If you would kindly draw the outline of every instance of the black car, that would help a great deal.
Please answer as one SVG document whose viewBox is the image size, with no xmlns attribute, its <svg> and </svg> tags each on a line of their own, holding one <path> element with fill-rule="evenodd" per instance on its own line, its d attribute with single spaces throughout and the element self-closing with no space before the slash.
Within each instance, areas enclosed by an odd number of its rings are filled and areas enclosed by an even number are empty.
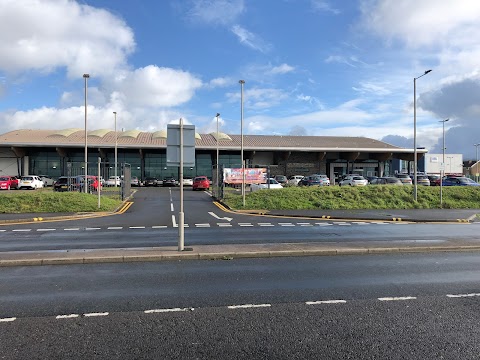
<svg viewBox="0 0 480 360">
<path fill-rule="evenodd" d="M 159 186 L 159 182 L 157 178 L 153 177 L 147 177 L 144 182 L 144 186 L 146 187 L 151 186 L 155 186 L 155 187 Z"/>
<path fill-rule="evenodd" d="M 166 187 L 176 186 L 176 182 L 175 178 L 171 177 L 170 177 L 163 179 L 163 186 Z"/>
<path fill-rule="evenodd" d="M 58 179 L 53 185 L 53 190 L 56 191 L 60 192 L 69 191 L 79 191 L 82 187 L 81 181 L 80 181 L 79 177 L 71 176 L 73 177 L 62 176 L 58 178 Z"/>
</svg>

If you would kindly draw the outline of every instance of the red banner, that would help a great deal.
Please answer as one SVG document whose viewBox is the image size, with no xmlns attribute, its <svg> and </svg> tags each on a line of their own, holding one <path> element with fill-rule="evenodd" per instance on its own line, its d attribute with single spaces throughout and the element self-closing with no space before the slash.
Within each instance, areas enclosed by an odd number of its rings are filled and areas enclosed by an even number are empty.
<svg viewBox="0 0 480 360">
<path fill-rule="evenodd" d="M 260 183 L 266 183 L 267 169 L 265 168 L 245 168 L 245 184 Z M 224 184 L 242 184 L 242 168 L 224 168 Z"/>
</svg>

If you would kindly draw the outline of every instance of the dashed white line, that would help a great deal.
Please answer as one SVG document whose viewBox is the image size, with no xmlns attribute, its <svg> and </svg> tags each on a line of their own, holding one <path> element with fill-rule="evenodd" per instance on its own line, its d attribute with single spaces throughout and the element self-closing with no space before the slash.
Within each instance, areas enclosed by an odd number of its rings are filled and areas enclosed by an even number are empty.
<svg viewBox="0 0 480 360">
<path fill-rule="evenodd" d="M 220 227 L 230 227 L 233 225 L 229 223 L 218 223 L 216 224 Z"/>
<path fill-rule="evenodd" d="M 334 222 L 333 224 L 341 226 L 351 226 L 351 225 L 350 223 L 342 222 Z"/>
<path fill-rule="evenodd" d="M 124 228 L 122 227 L 109 227 L 106 229 L 111 230 L 120 230 Z"/>
<path fill-rule="evenodd" d="M 78 231 L 81 229 L 79 228 L 66 228 L 62 230 L 66 231 Z"/>
<path fill-rule="evenodd" d="M 450 298 L 460 298 L 471 297 L 475 297 L 480 296 L 480 293 L 470 293 L 468 294 L 447 294 L 446 296 Z"/>
<path fill-rule="evenodd" d="M 315 223 L 315 225 L 322 226 L 331 226 L 334 224 L 328 223 Z"/>
<path fill-rule="evenodd" d="M 172 221 L 173 227 L 178 227 L 177 223 L 176 222 L 175 215 L 172 214 Z"/>
<path fill-rule="evenodd" d="M 171 205 L 171 212 L 174 212 L 174 206 L 172 202 Z"/>
<path fill-rule="evenodd" d="M 227 306 L 228 309 L 238 309 L 253 308 L 270 307 L 271 307 L 271 304 L 245 304 L 243 305 L 237 305 Z"/>
<path fill-rule="evenodd" d="M 388 297 L 378 298 L 378 300 L 383 301 L 398 301 L 413 300 L 417 299 L 417 297 L 407 296 L 405 297 Z"/>
<path fill-rule="evenodd" d="M 57 229 L 51 228 L 47 228 L 45 229 L 39 229 L 35 230 L 39 232 L 40 231 L 48 232 L 46 231 L 54 231 Z"/>
<path fill-rule="evenodd" d="M 160 225 L 158 226 L 152 226 L 152 229 L 155 229 L 165 228 L 169 227 L 165 225 Z"/>
<path fill-rule="evenodd" d="M 181 312 L 192 311 L 195 309 L 193 308 L 172 308 L 168 309 L 156 309 L 146 310 L 143 312 L 147 314 L 154 313 L 160 313 L 177 312 Z"/>
<path fill-rule="evenodd" d="M 133 229 L 145 229 L 145 226 L 131 226 L 128 228 Z"/>
<path fill-rule="evenodd" d="M 1 232 L 5 232 L 7 231 L 3 229 L 1 230 L 0 231 Z"/>
<path fill-rule="evenodd" d="M 308 305 L 327 304 L 331 304 L 346 303 L 346 300 L 323 300 L 319 301 L 309 301 L 305 303 Z"/>
<path fill-rule="evenodd" d="M 73 318 L 77 318 L 80 316 L 77 314 L 70 314 L 68 315 L 58 315 L 57 314 L 56 319 L 66 319 Z"/>
<path fill-rule="evenodd" d="M 295 224 L 291 223 L 278 223 L 278 225 L 287 227 L 290 226 L 295 226 Z"/>
<path fill-rule="evenodd" d="M 360 225 L 368 225 L 371 223 L 363 222 L 352 222 L 353 224 Z"/>
<path fill-rule="evenodd" d="M 210 227 L 210 224 L 208 223 L 203 223 L 199 224 L 195 224 L 196 227 Z"/>
<path fill-rule="evenodd" d="M 84 316 L 87 317 L 94 317 L 107 316 L 110 314 L 107 312 L 104 312 L 100 313 L 85 313 Z"/>
<path fill-rule="evenodd" d="M 85 228 L 86 231 L 101 230 L 101 228 L 97 227 L 90 227 L 92 228 L 88 227 L 90 228 Z"/>
<path fill-rule="evenodd" d="M 0 318 L 0 322 L 12 322 L 16 320 L 16 317 L 12 317 L 8 318 Z"/>
<path fill-rule="evenodd" d="M 370 222 L 373 224 L 383 225 L 387 225 L 390 223 L 386 222 L 376 221 L 374 222 Z"/>
<path fill-rule="evenodd" d="M 274 226 L 276 226 L 270 223 L 258 223 L 259 226 L 267 227 Z"/>
<path fill-rule="evenodd" d="M 303 227 L 308 226 L 313 226 L 313 224 L 309 223 L 297 223 L 297 225 L 299 225 Z"/>
<path fill-rule="evenodd" d="M 244 227 L 253 227 L 254 225 L 250 223 L 238 223 L 239 226 Z"/>
<path fill-rule="evenodd" d="M 30 229 L 14 229 L 11 231 L 16 232 L 29 232 L 32 230 Z"/>
</svg>

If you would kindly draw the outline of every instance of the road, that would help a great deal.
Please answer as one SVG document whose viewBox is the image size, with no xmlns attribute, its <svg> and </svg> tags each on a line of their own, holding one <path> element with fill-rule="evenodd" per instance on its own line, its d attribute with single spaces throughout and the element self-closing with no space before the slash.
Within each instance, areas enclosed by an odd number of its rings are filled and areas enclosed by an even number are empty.
<svg viewBox="0 0 480 360">
<path fill-rule="evenodd" d="M 464 224 L 432 224 L 400 222 L 368 221 L 336 221 L 317 219 L 298 219 L 248 215 L 224 212 L 213 204 L 208 193 L 185 190 L 185 242 L 186 246 L 226 244 L 290 243 L 319 242 L 330 244 L 345 242 L 376 241 L 388 241 L 397 246 L 410 243 L 439 244 L 459 240 L 479 243 L 478 229 L 480 223 Z M 149 247 L 177 245 L 178 239 L 179 188 L 142 188 L 136 193 L 132 207 L 125 214 L 82 220 L 4 225 L 0 227 L 0 251 L 21 251 Z"/>
<path fill-rule="evenodd" d="M 480 316 L 478 310 L 480 303 L 480 253 L 437 253 L 425 254 L 252 259 L 122 264 L 106 264 L 0 268 L 0 337 L 2 345 L 1 359 L 79 358 L 224 359 L 294 358 L 359 359 L 477 359 L 480 352 Z"/>
</svg>

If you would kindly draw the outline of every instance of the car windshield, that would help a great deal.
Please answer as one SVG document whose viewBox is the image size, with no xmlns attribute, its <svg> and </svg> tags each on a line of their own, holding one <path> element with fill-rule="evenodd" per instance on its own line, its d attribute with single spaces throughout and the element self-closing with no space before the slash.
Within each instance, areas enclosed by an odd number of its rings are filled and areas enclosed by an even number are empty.
<svg viewBox="0 0 480 360">
<path fill-rule="evenodd" d="M 35 179 L 33 177 L 23 176 L 21 179 L 21 180 L 32 181 Z"/>
<path fill-rule="evenodd" d="M 364 180 L 364 178 L 360 176 L 356 176 L 352 178 L 354 179 L 352 180 Z"/>
<path fill-rule="evenodd" d="M 7 181 L 10 179 L 7 177 L 0 177 L 0 181 Z"/>
<path fill-rule="evenodd" d="M 269 183 L 272 184 L 280 184 L 274 179 L 269 179 Z"/>
</svg>

